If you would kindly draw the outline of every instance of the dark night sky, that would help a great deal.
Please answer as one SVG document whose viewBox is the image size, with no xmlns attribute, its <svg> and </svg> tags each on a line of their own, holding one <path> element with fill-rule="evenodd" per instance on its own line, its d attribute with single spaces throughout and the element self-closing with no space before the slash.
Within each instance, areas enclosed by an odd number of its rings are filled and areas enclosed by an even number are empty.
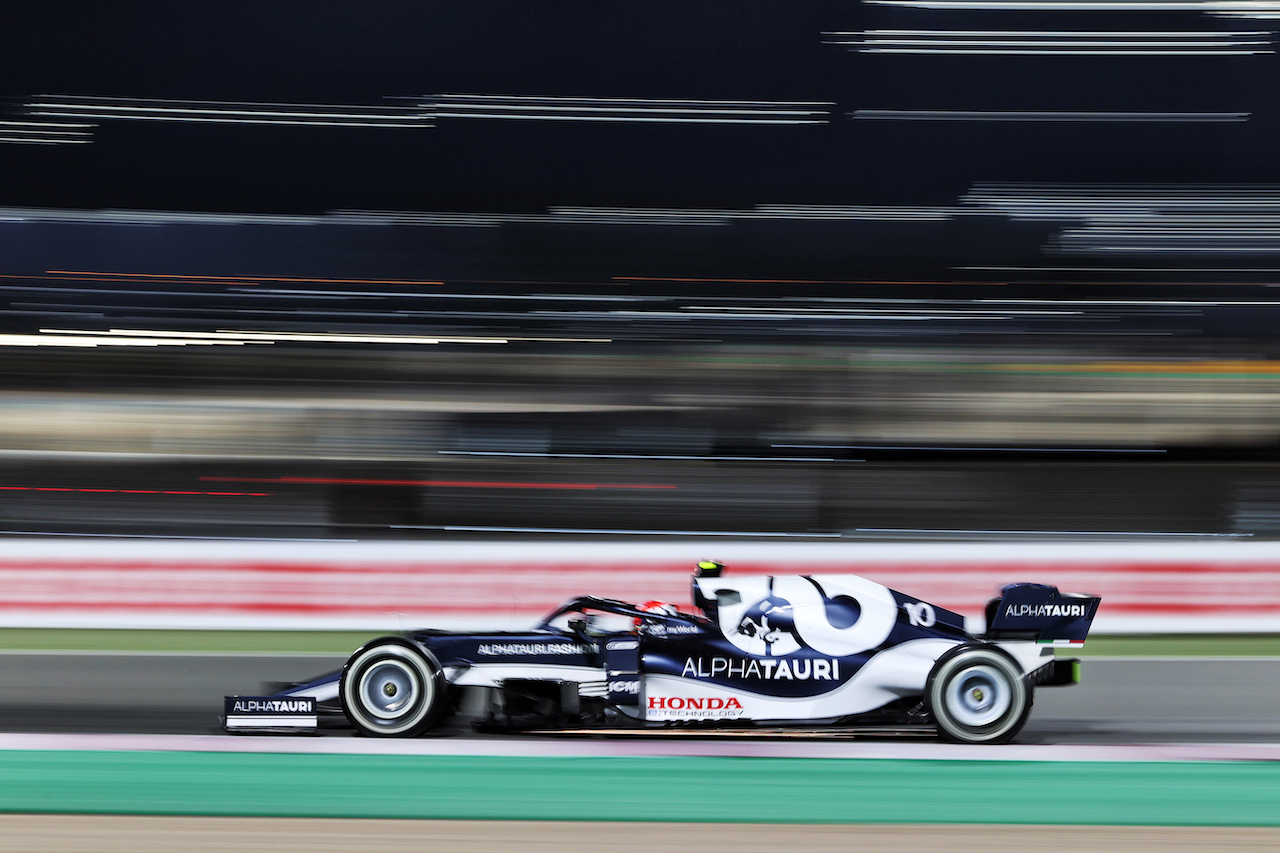
<svg viewBox="0 0 1280 853">
<path fill-rule="evenodd" d="M 1280 88 L 1276 56 L 1024 56 L 868 55 L 823 42 L 823 32 L 871 30 L 1264 32 L 1274 48 L 1270 22 L 1182 12 L 941 11 L 843 2 L 475 2 L 280 3 L 60 2 L 6 3 L 0 77 L 8 120 L 30 119 L 24 106 L 40 95 L 331 105 L 428 105 L 444 94 L 831 102 L 829 121 L 806 127 L 527 121 L 438 118 L 432 127 L 401 128 L 261 126 L 102 120 L 85 145 L 0 145 L 0 207 L 84 208 L 315 214 L 344 209 L 537 213 L 562 205 L 752 210 L 755 205 L 957 205 L 972 186 L 989 183 L 1266 184 L 1280 181 L 1274 149 Z M 573 275 L 589 278 L 611 272 L 855 276 L 864 267 L 933 275 L 964 263 L 1032 263 L 1062 223 L 1021 223 L 995 214 L 944 223 L 743 222 L 690 234 L 504 225 L 499 238 L 440 227 L 373 236 L 332 229 L 320 238 L 244 225 L 232 238 L 174 232 L 163 238 L 123 236 L 68 240 L 65 228 L 30 223 L 0 229 L 10 274 L 50 268 L 60 251 L 82 261 L 173 271 L 175 266 L 255 272 L 289 266 L 301 273 L 503 276 Z M 924 110 L 1248 113 L 1247 120 L 1231 122 L 1057 122 L 852 120 L 855 110 Z"/>
<path fill-rule="evenodd" d="M 1259 24 L 1184 13 L 967 13 L 828 3 L 728 2 L 500 2 L 254 3 L 251 7 L 202 2 L 8 3 L 0 75 L 11 107 L 38 93 L 227 101 L 378 105 L 390 97 L 457 93 L 645 98 L 831 101 L 833 123 L 815 127 L 738 127 L 441 120 L 436 127 L 411 130 L 178 125 L 106 122 L 83 148 L 5 146 L 3 205 L 255 210 L 396 209 L 538 209 L 550 204 L 734 206 L 762 203 L 950 203 L 974 181 L 1272 181 L 1277 80 L 1275 56 L 1175 57 L 878 56 L 822 44 L 822 32 L 886 28 L 1125 30 L 1265 29 Z M 843 118 L 855 109 L 1251 111 L 1248 123 L 1218 125 L 869 122 Z"/>
</svg>

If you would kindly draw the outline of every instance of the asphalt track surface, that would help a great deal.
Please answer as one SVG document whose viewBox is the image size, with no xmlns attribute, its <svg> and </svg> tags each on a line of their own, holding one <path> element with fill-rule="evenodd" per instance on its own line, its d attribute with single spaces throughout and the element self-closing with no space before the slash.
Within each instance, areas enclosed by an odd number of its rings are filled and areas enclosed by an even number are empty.
<svg viewBox="0 0 1280 853">
<path fill-rule="evenodd" d="M 695 849 L 715 853 L 745 849 L 898 851 L 905 848 L 1004 851 L 1124 851 L 1275 850 L 1280 843 L 1280 831 L 1273 826 L 1134 826 L 942 824 L 929 825 L 598 822 L 543 820 L 411 820 L 112 814 L 0 814 L 0 849 L 36 853 L 178 849 L 193 853 L 221 851 L 344 850 L 373 846 L 385 851 L 443 849 L 460 852 L 517 849 L 529 851 L 576 849 L 587 838 L 612 850 Z M 218 732 L 217 715 L 225 692 L 254 692 L 261 682 L 300 679 L 338 666 L 342 658 L 295 656 L 0 652 L 0 732 L 207 734 Z M 1131 659 L 1086 660 L 1083 683 L 1072 688 L 1039 691 L 1031 721 L 1018 741 L 1025 744 L 1280 744 L 1280 659 Z M 245 747 L 256 740 L 225 737 Z M 351 738 L 342 730 L 328 737 Z"/>
<path fill-rule="evenodd" d="M 224 694 L 259 692 L 262 682 L 299 680 L 339 667 L 341 657 L 219 654 L 141 654 L 53 652 L 0 652 L 0 732 L 163 734 L 208 734 L 220 731 L 218 721 Z M 1069 688 L 1039 689 L 1029 723 L 1017 741 L 1026 744 L 1280 743 L 1280 659 L 1112 658 L 1085 660 L 1082 683 Z M 351 736 L 345 729 L 325 733 L 334 738 Z M 476 737 L 463 730 L 455 737 Z"/>
</svg>

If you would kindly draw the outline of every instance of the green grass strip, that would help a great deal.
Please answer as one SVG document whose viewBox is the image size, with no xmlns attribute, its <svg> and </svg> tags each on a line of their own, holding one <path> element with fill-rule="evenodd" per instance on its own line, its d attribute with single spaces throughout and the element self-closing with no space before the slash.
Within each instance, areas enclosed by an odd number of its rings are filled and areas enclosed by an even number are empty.
<svg viewBox="0 0 1280 853">
<path fill-rule="evenodd" d="M 1084 647 L 1077 649 L 1060 649 L 1059 656 L 1101 657 L 1114 656 L 1193 656 L 1220 657 L 1280 657 L 1280 634 L 1206 634 L 1202 635 L 1104 635 L 1089 638 Z"/>
<path fill-rule="evenodd" d="M 0 753 L 0 812 L 235 816 L 810 823 L 949 823 L 1280 826 L 1280 763 L 1072 763 L 721 758 L 384 756 L 70 751 L 17 751 Z"/>
</svg>

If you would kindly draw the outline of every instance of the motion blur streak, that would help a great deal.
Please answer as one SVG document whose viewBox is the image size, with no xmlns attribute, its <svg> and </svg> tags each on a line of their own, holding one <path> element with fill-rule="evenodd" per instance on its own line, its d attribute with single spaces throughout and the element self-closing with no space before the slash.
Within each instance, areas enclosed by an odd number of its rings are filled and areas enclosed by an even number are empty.
<svg viewBox="0 0 1280 853">
<path fill-rule="evenodd" d="M 283 341 L 301 342 L 365 344 L 424 344 L 429 345 L 445 343 L 505 344 L 509 341 L 504 338 L 436 337 L 423 337 L 392 335 L 322 334 L 276 332 L 225 331 L 209 332 L 175 332 L 152 330 L 127 330 L 113 329 L 101 334 L 106 341 L 114 340 L 113 336 L 121 336 L 120 340 L 128 341 L 127 345 L 162 345 L 175 342 L 188 343 L 271 343 Z M 93 332 L 56 329 L 40 329 L 41 335 L 60 335 L 79 336 L 79 340 L 98 341 Z"/>
<path fill-rule="evenodd" d="M 1269 46 L 1275 33 L 1268 31 L 1216 32 L 1115 32 L 916 30 L 869 30 L 861 32 L 831 32 L 822 34 L 829 38 L 823 43 L 849 46 L 862 53 L 1012 55 L 1063 55 L 1171 56 L 1252 55 L 1275 53 Z"/>
<path fill-rule="evenodd" d="M 48 122 L 32 122 L 0 120 L 0 143 L 57 145 L 58 144 L 84 144 L 92 141 L 89 129 L 95 125 L 86 123 Z"/>
<path fill-rule="evenodd" d="M 29 115 L 57 117 L 179 122 L 398 128 L 430 126 L 430 117 L 406 108 L 299 104 L 175 100 L 63 95 L 42 95 L 24 106 Z"/>
<path fill-rule="evenodd" d="M 56 222 L 115 225 L 314 225 L 325 223 L 325 217 L 281 214 L 232 214 L 149 210 L 106 210 L 0 207 L 0 219 L 22 222 Z"/>
<path fill-rule="evenodd" d="M 1196 208 L 1213 209 L 1270 208 L 1280 214 L 1280 185 L 1254 184 L 1224 185 L 1115 184 L 1062 183 L 1056 184 L 988 183 L 980 182 L 962 196 L 962 202 L 992 207 L 1019 218 L 1034 214 L 1062 218 L 1094 214 L 1119 213 L 1153 213 L 1165 208 Z"/>
<path fill-rule="evenodd" d="M 755 0 L 733 3 L 308 3 L 305 17 L 269 2 L 229 16 L 218 4 L 43 0 L 4 17 L 5 42 L 0 162 L 0 482 L 32 489 L 0 489 L 0 531 L 64 535 L 382 538 L 499 539 L 514 530 L 663 537 L 682 531 L 869 539 L 902 530 L 1280 535 L 1280 263 L 1280 186 L 1275 179 L 1276 69 L 1280 0 L 881 0 L 792 4 Z M 183 495 L 203 474 L 272 479 L 271 498 Z M 445 484 L 670 484 L 673 489 L 448 488 Z"/>
<path fill-rule="evenodd" d="M 184 335 L 162 338 L 153 338 L 137 336 L 99 335 L 89 332 L 57 332 L 53 334 L 28 335 L 0 334 L 0 346 L 35 347 L 69 347 L 90 348 L 102 346 L 125 347 L 189 346 L 242 345 L 251 341 L 199 339 Z M 271 341 L 252 341 L 258 343 Z"/>
<path fill-rule="evenodd" d="M 581 490 L 612 489 L 674 490 L 679 486 L 671 484 L 582 483 L 503 482 L 473 481 L 418 480 L 367 479 L 351 478 L 293 477 L 259 478 L 215 476 L 201 476 L 200 480 L 208 482 L 242 482 L 316 485 L 321 484 L 407 486 L 462 488 L 529 489 L 558 489 Z"/>
<path fill-rule="evenodd" d="M 949 47 L 919 47 L 903 46 L 899 47 L 875 45 L 864 48 L 858 52 L 873 54 L 922 54 L 945 55 L 991 55 L 1024 56 L 1049 55 L 1060 56 L 1211 56 L 1271 54 L 1275 50 L 1219 50 L 1207 45 L 1205 49 L 1162 49 L 1149 48 L 1125 50 L 1118 47 L 1106 48 L 1081 48 L 1073 49 L 1017 48 L 1012 46 L 1000 48 Z"/>
<path fill-rule="evenodd" d="M 111 282 L 132 279 L 193 281 L 199 283 L 218 283 L 233 282 L 239 284 L 251 284 L 264 281 L 289 283 L 391 284 L 408 286 L 443 285 L 443 281 L 396 279 L 351 278 L 331 278 L 264 276 L 241 275 L 237 276 L 191 275 L 163 273 L 102 272 L 58 270 L 47 270 L 46 278 L 64 278 L 68 280 L 87 280 Z M 12 275 L 0 275 L 0 278 L 20 278 Z"/>
<path fill-rule="evenodd" d="M 1047 12 L 1073 11 L 1084 12 L 1200 12 L 1214 16 L 1259 19 L 1280 18 L 1280 0 L 1151 0 L 1147 3 L 1142 0 L 1049 0 L 864 0 L 869 5 L 895 6 L 936 10 Z"/>
<path fill-rule="evenodd" d="M 704 455 L 678 455 L 655 453 L 647 454 L 635 453 L 631 454 L 615 453 L 556 453 L 505 451 L 440 451 L 440 455 L 447 456 L 564 459 L 612 459 L 714 461 L 718 462 L 735 461 L 754 461 L 794 463 L 799 462 L 836 462 L 833 457 L 796 457 Z M 858 462 L 864 460 L 838 460 L 846 462 Z M 777 447 L 787 447 L 791 445 L 773 445 Z"/>
<path fill-rule="evenodd" d="M 977 183 L 961 195 L 956 205 L 888 205 L 758 204 L 748 208 L 696 208 L 552 206 L 544 213 L 389 211 L 338 211 L 312 216 L 264 214 L 210 214 L 161 211 L 0 208 L 0 219 L 21 222 L 55 222 L 130 225 L 266 225 L 383 226 L 493 228 L 518 225 L 669 227 L 724 227 L 770 221 L 857 222 L 939 222 L 967 216 L 1003 216 L 1013 220 L 1094 219 L 1104 225 L 1116 223 L 1102 218 L 1126 215 L 1143 217 L 1125 226 L 1147 229 L 1188 223 L 1159 217 L 1177 214 L 1215 217 L 1195 222 L 1201 234 L 1222 237 L 1221 227 L 1229 224 L 1262 227 L 1274 222 L 1255 218 L 1264 211 L 1280 218 L 1280 187 L 1266 184 L 1212 185 Z M 931 110 L 867 109 L 850 114 L 854 120 L 1063 122 L 1238 123 L 1248 121 L 1251 113 Z M 100 275 L 214 282 L 339 282 L 420 285 L 440 282 L 404 279 L 283 276 L 181 276 L 150 274 L 109 273 Z M 814 279 L 614 276 L 612 280 L 724 281 L 812 283 Z M 49 274 L 85 278 L 99 274 L 54 271 Z M 1234 218 L 1221 216 L 1229 210 Z"/>
<path fill-rule="evenodd" d="M 313 216 L 266 214 L 222 214 L 132 210 L 85 210 L 0 207 L 0 219 L 9 221 L 162 226 L 192 225 L 229 226 L 255 225 L 358 226 L 406 226 L 488 228 L 528 224 L 648 226 L 726 226 L 737 220 L 803 219 L 824 220 L 935 220 L 970 211 L 949 208 L 892 205 L 763 205 L 740 209 L 711 209 L 578 207 L 550 207 L 546 213 L 486 213 L 415 211 L 366 211 L 340 210 Z"/>
<path fill-rule="evenodd" d="M 1010 447 L 988 446 L 977 447 L 969 446 L 921 445 L 869 445 L 848 444 L 838 445 L 812 444 L 774 444 L 773 447 L 788 449 L 843 449 L 889 451 L 914 451 L 1003 453 L 1126 453 L 1167 453 L 1165 449 L 1133 449 L 1078 447 Z"/>
<path fill-rule="evenodd" d="M 274 493 L 264 492 L 201 491 L 181 490 L 134 489 L 104 488 L 41 487 L 32 486 L 0 485 L 0 490 L 13 491 L 59 492 L 117 494 L 193 495 L 223 496 L 234 497 L 272 497 Z"/>
<path fill-rule="evenodd" d="M 1227 113 L 1117 112 L 1035 111 L 921 110 L 885 110 L 866 109 L 855 111 L 851 117 L 855 119 L 953 121 L 1021 121 L 1044 122 L 1241 122 L 1249 120 L 1249 113 Z"/>
<path fill-rule="evenodd" d="M 842 534 L 814 532 L 799 533 L 772 531 L 741 531 L 693 530 L 687 529 L 661 530 L 626 528 L 568 528 L 443 525 L 402 525 L 394 529 L 452 533 L 498 533 L 609 536 L 661 536 L 747 538 L 787 538 L 820 539 L 841 538 Z"/>
<path fill-rule="evenodd" d="M 940 207 L 914 206 L 789 205 L 766 204 L 757 205 L 753 213 L 735 213 L 736 218 L 761 218 L 829 220 L 930 220 L 934 221 L 948 219 L 956 214 L 957 210 Z"/>
<path fill-rule="evenodd" d="M 437 95 L 435 102 L 423 105 L 433 110 L 438 118 L 471 119 L 512 119 L 549 121 L 643 122 L 735 124 L 826 124 L 829 102 L 636 99 L 488 95 Z"/>
</svg>

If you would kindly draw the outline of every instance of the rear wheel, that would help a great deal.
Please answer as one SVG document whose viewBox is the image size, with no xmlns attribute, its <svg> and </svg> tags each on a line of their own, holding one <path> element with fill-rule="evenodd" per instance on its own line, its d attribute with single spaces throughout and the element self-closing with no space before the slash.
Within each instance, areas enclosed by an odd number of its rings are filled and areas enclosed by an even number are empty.
<svg viewBox="0 0 1280 853">
<path fill-rule="evenodd" d="M 1025 724 L 1031 707 L 1031 689 L 1017 664 L 1008 656 L 992 646 L 962 646 L 937 661 L 926 686 L 926 698 L 942 739 L 954 742 L 975 743 L 1004 743 L 1015 737 Z"/>
<path fill-rule="evenodd" d="M 382 737 L 412 737 L 429 729 L 436 721 L 444 704 L 445 681 L 440 670 L 419 647 L 404 639 L 392 637 L 372 641 L 355 652 L 344 667 L 339 684 L 339 694 L 343 711 L 353 726 L 366 735 Z"/>
</svg>

